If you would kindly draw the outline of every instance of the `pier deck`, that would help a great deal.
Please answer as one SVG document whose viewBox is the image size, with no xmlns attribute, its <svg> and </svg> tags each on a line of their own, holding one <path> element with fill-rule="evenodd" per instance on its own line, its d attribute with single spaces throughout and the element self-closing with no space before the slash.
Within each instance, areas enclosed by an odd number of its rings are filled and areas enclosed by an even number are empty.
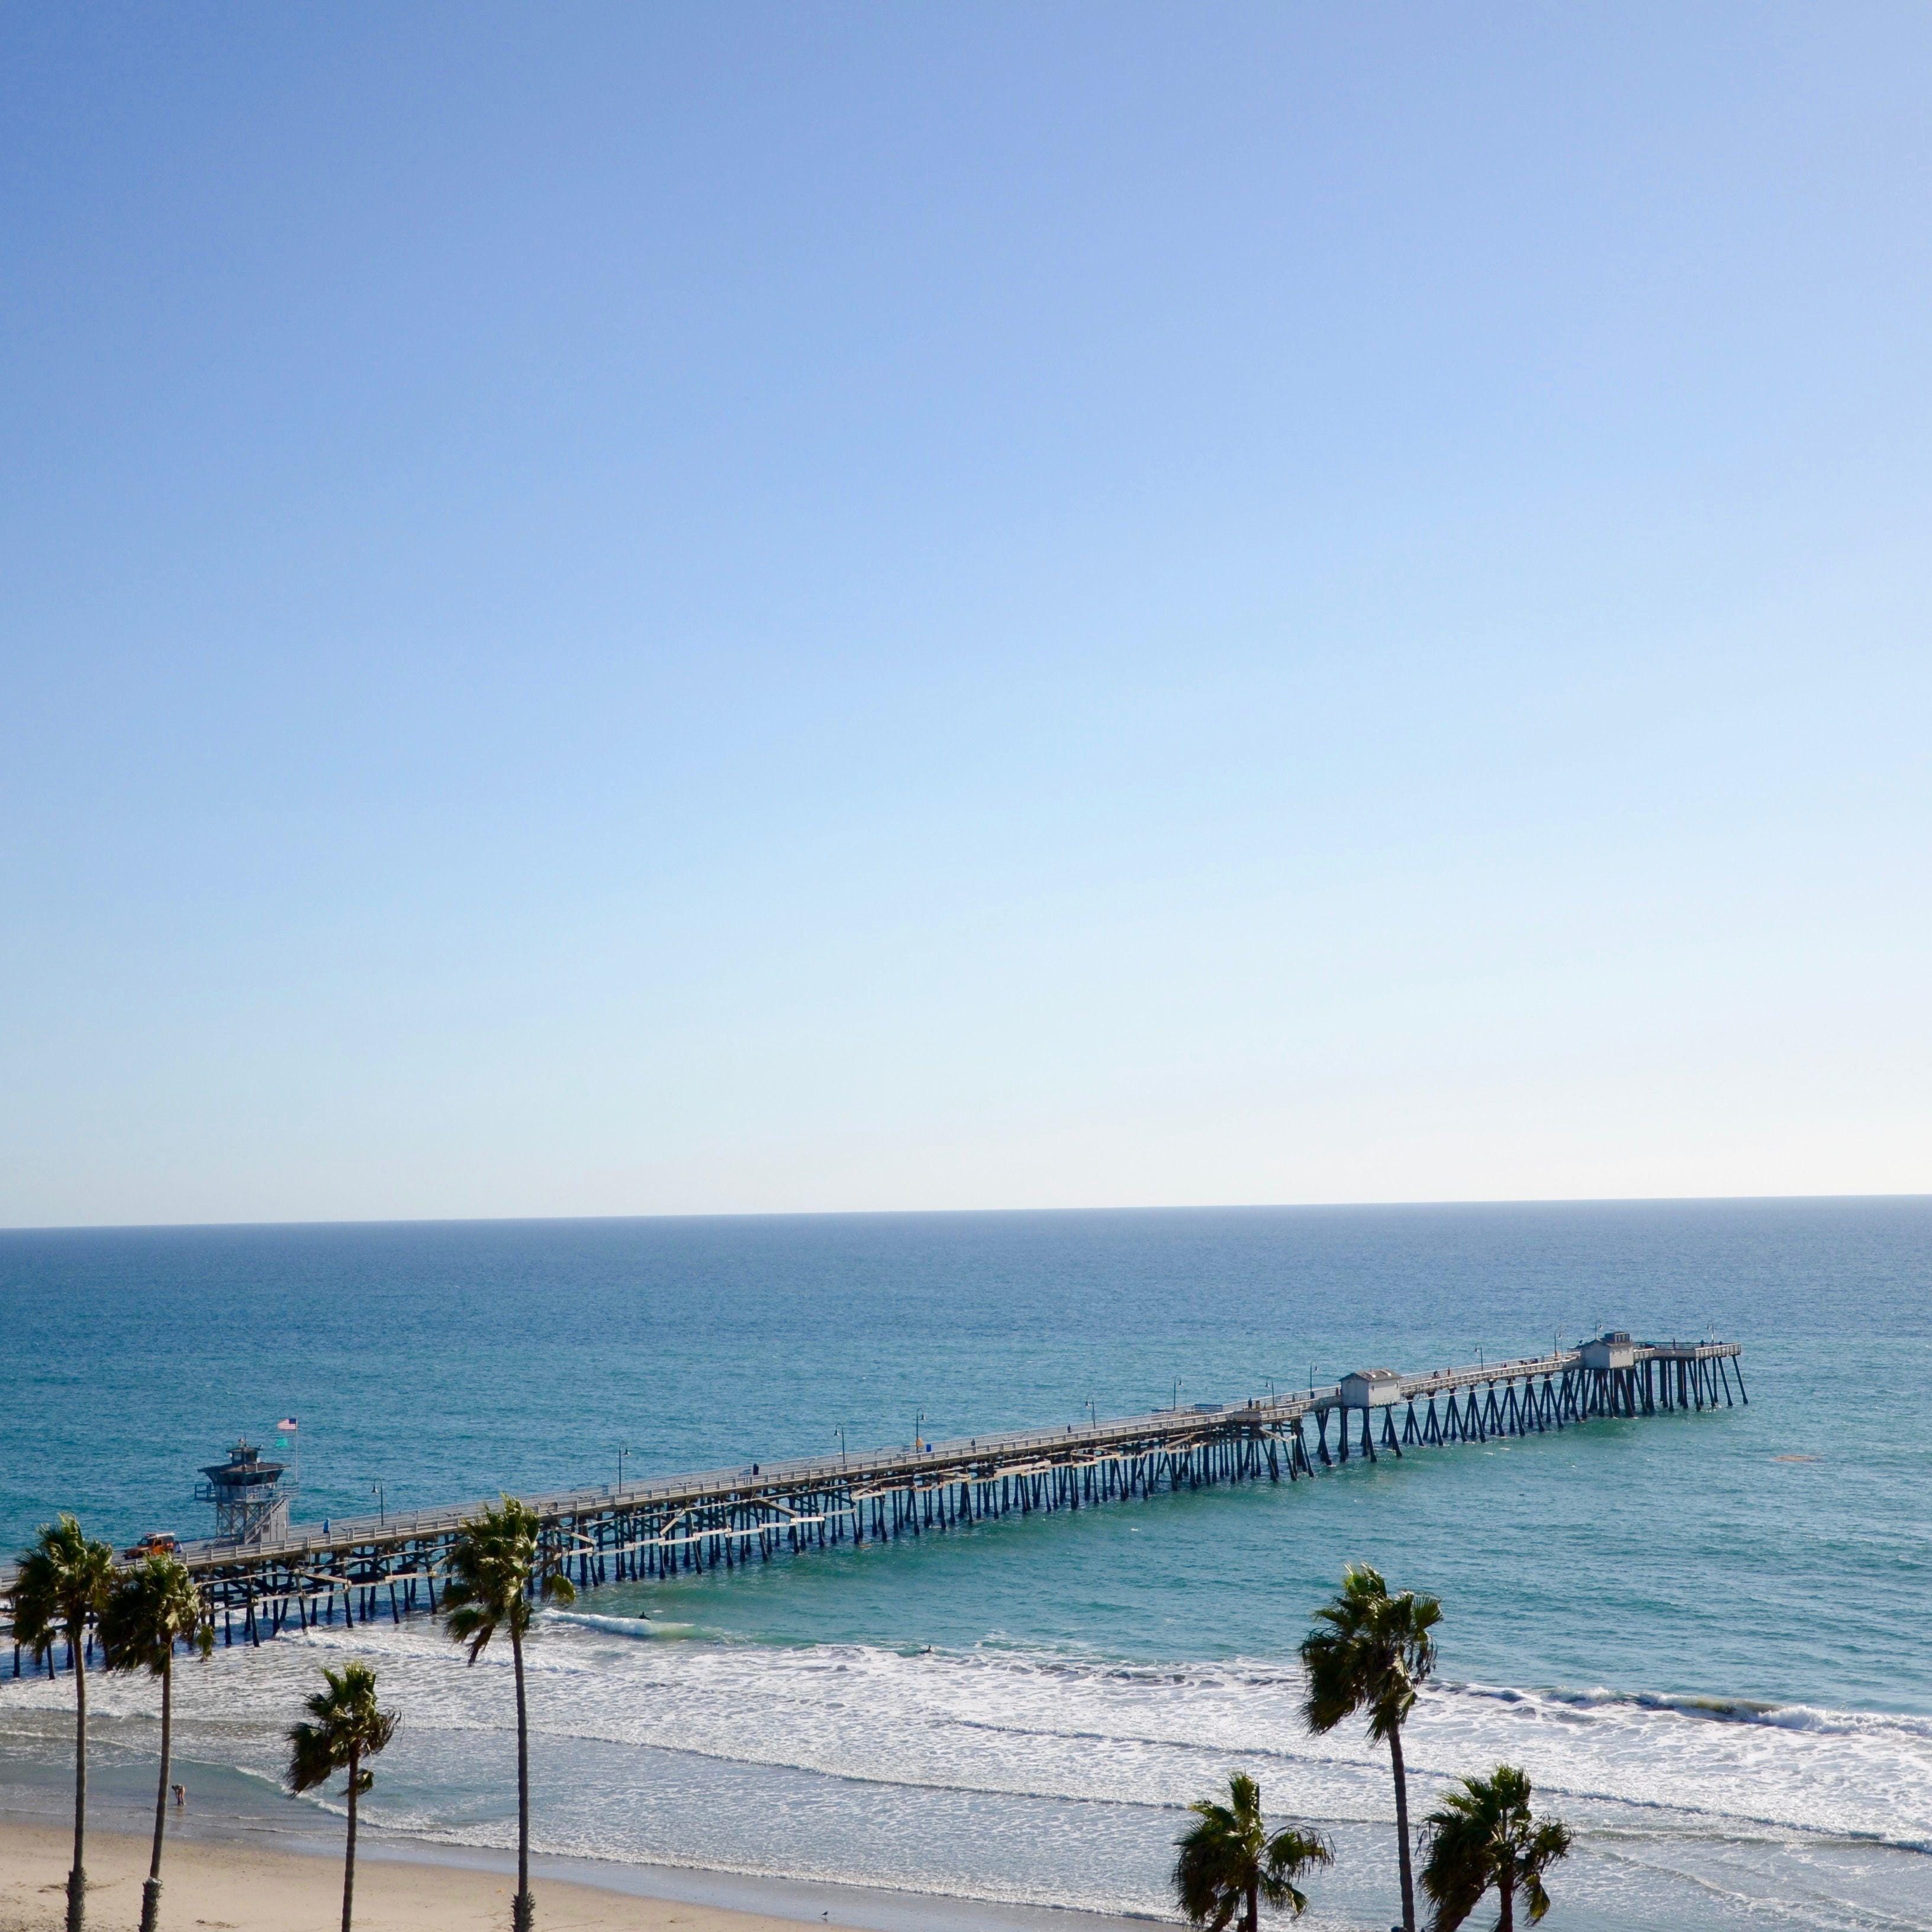
<svg viewBox="0 0 1932 1932">
<path fill-rule="evenodd" d="M 663 1477 L 530 1498 L 554 1552 L 580 1587 L 738 1565 L 836 1544 L 935 1533 L 972 1522 L 1246 1480 L 1296 1480 L 1357 1459 L 1402 1456 L 1412 1448 L 1542 1432 L 1605 1418 L 1718 1408 L 1745 1400 L 1738 1344 L 1644 1345 L 1619 1336 L 1544 1356 L 1399 1376 L 1381 1370 L 1306 1391 L 848 1456 L 842 1454 Z M 258 1642 L 286 1628 L 434 1611 L 452 1538 L 487 1502 L 426 1510 L 295 1526 L 274 1540 L 184 1543 L 179 1554 L 208 1594 L 224 1640 Z M 11 1586 L 11 1568 L 0 1570 L 0 1604 Z"/>
</svg>

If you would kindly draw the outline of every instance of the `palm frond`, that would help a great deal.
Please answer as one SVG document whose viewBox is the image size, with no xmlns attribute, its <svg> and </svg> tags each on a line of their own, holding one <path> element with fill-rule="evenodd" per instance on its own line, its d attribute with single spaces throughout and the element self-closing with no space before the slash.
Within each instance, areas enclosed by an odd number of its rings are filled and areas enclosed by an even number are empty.
<svg viewBox="0 0 1932 1932">
<path fill-rule="evenodd" d="M 1546 1819 L 1538 1822 L 1531 1838 L 1524 1861 L 1526 1868 L 1539 1874 L 1568 1855 L 1573 1844 L 1573 1834 L 1569 1827 L 1561 1821 Z"/>
<path fill-rule="evenodd" d="M 1320 1735 L 1334 1729 L 1360 1708 L 1364 1675 L 1358 1658 L 1359 1645 L 1354 1636 L 1339 1628 L 1311 1632 L 1301 1644 L 1300 1653 L 1307 1683 L 1303 1714 L 1311 1731 Z"/>
<path fill-rule="evenodd" d="M 1291 1829 L 1268 1835 L 1257 1782 L 1244 1772 L 1231 1774 L 1226 1802 L 1210 1798 L 1197 1801 L 1189 1808 L 1198 1820 L 1178 1840 L 1174 1882 L 1182 1911 L 1192 1924 L 1221 1932 L 1244 1910 L 1251 1888 L 1272 1906 L 1300 1914 L 1308 1901 L 1292 1881 L 1311 1865 L 1329 1863 L 1332 1854 L 1320 1835 Z"/>
<path fill-rule="evenodd" d="M 1339 1594 L 1315 1612 L 1316 1625 L 1300 1647 L 1307 1685 L 1304 1705 L 1304 1720 L 1317 1735 L 1332 1730 L 1351 1715 L 1366 1712 L 1372 1737 L 1384 1742 L 1405 1721 L 1436 1661 L 1432 1630 L 1442 1616 L 1438 1600 L 1406 1592 L 1391 1597 L 1382 1574 L 1368 1565 L 1347 1565 Z"/>
<path fill-rule="evenodd" d="M 562 1553 L 544 1542 L 540 1520 L 533 1510 L 518 1499 L 505 1495 L 498 1504 L 463 1524 L 451 1548 L 442 1611 L 446 1633 L 452 1641 L 467 1646 L 469 1662 L 474 1664 L 500 1630 L 520 1641 L 530 1626 L 532 1597 L 566 1605 L 575 1601 L 575 1589 L 562 1570 Z"/>
<path fill-rule="evenodd" d="M 13 1614 L 15 1640 L 44 1661 L 58 1642 L 82 1642 L 88 1623 L 103 1610 L 114 1578 L 113 1552 L 106 1544 L 86 1538 L 75 1516 L 62 1512 L 54 1523 L 43 1526 L 33 1544 L 20 1552 L 14 1586 Z"/>
<path fill-rule="evenodd" d="M 142 1670 L 158 1676 L 168 1670 L 176 1648 L 186 1643 L 207 1656 L 212 1646 L 212 1620 L 205 1599 L 178 1556 L 154 1551 L 135 1570 L 118 1579 L 98 1619 L 106 1668 L 122 1672 Z"/>
<path fill-rule="evenodd" d="M 1493 1878 L 1487 1852 L 1490 1834 L 1487 1822 L 1470 1808 L 1467 1791 L 1448 1793 L 1442 1806 L 1430 1815 L 1426 1826 L 1427 1851 L 1420 1878 L 1421 1889 L 1433 1907 L 1430 1932 L 1455 1932 L 1475 1909 Z"/>
<path fill-rule="evenodd" d="M 1293 1882 L 1310 1868 L 1331 1864 L 1334 1856 L 1327 1840 L 1318 1833 L 1290 1829 L 1275 1834 L 1264 1847 L 1259 1878 L 1260 1896 L 1273 1907 L 1286 1910 L 1298 1918 L 1307 1909 L 1308 1898 Z"/>
<path fill-rule="evenodd" d="M 1429 1850 L 1421 1882 L 1435 1906 L 1430 1932 L 1454 1932 L 1490 1888 L 1522 1893 L 1533 1924 L 1550 1908 L 1540 1874 L 1568 1853 L 1572 1840 L 1569 1828 L 1557 1820 L 1534 1818 L 1531 1808 L 1532 1783 L 1520 1768 L 1499 1764 L 1489 1776 L 1466 1778 L 1448 1792 L 1425 1822 Z"/>
<path fill-rule="evenodd" d="M 339 1768 L 328 1733 L 324 1728 L 307 1722 L 298 1722 L 290 1728 L 286 1739 L 291 1748 L 286 1780 L 292 1792 L 299 1795 L 322 1784 Z"/>
<path fill-rule="evenodd" d="M 305 1700 L 310 1720 L 298 1722 L 286 1734 L 290 1751 L 287 1779 L 291 1790 L 297 1793 L 318 1786 L 338 1771 L 346 1769 L 353 1759 L 362 1767 L 385 1749 L 394 1737 L 397 1715 L 378 1706 L 375 1672 L 368 1664 L 353 1661 L 338 1670 L 324 1668 L 325 1688 Z M 358 1794 L 369 1788 L 374 1774 L 360 1767 L 356 1784 Z"/>
</svg>

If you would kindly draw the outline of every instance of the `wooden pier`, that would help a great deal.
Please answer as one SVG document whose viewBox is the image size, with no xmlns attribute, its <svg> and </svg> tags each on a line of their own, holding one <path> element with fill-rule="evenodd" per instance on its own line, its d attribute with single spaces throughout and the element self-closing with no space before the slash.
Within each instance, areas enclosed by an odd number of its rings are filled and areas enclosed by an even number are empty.
<svg viewBox="0 0 1932 1932">
<path fill-rule="evenodd" d="M 1738 1344 L 1646 1345 L 1616 1330 L 1568 1352 L 1408 1376 L 1374 1369 L 1304 1393 L 1167 1409 L 1137 1416 L 848 1456 L 844 1454 L 638 1481 L 531 1499 L 553 1549 L 580 1588 L 738 1567 L 836 1546 L 940 1533 L 994 1517 L 1063 1510 L 1246 1480 L 1297 1480 L 1360 1459 L 1402 1458 L 1409 1450 L 1555 1431 L 1601 1419 L 1714 1408 L 1746 1401 Z M 221 1641 L 258 1643 L 286 1630 L 434 1611 L 452 1537 L 485 1503 L 331 1522 L 328 1533 L 298 1524 L 272 1540 L 184 1543 L 179 1553 L 208 1596 Z M 35 1667 L 13 1646 L 13 1675 Z M 0 1604 L 6 1604 L 13 1572 L 0 1569 Z"/>
</svg>

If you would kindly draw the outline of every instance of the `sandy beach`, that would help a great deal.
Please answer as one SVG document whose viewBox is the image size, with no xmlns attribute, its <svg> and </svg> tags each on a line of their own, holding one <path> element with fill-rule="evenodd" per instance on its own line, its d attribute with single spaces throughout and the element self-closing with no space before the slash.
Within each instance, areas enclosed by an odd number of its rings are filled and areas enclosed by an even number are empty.
<svg viewBox="0 0 1932 1932">
<path fill-rule="evenodd" d="M 241 1932 L 272 1927 L 278 1932 L 334 1932 L 340 1923 L 341 1869 L 338 1861 L 287 1850 L 186 1838 L 169 1846 L 164 1874 L 162 1924 L 170 1931 Z M 358 1860 L 355 1923 L 368 1932 L 410 1932 L 427 1926 L 453 1932 L 507 1926 L 513 1881 L 507 1874 L 400 1861 L 379 1856 Z M 544 1879 L 534 1882 L 539 1924 L 552 1932 L 793 1932 L 800 1922 L 692 1903 L 638 1897 Z M 72 1846 L 66 1829 L 27 1823 L 0 1822 L 0 1932 L 53 1932 L 64 1924 L 65 1878 Z M 89 1832 L 89 1921 L 99 1926 L 136 1924 L 148 1843 L 134 1834 Z"/>
</svg>

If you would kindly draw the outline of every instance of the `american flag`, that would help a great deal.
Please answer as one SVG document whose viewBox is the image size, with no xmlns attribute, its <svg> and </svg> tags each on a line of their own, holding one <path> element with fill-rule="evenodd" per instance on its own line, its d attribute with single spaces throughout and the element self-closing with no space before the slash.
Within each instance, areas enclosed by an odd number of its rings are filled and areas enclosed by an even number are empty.
<svg viewBox="0 0 1932 1932">
<path fill-rule="evenodd" d="M 297 1420 L 292 1416 L 280 1420 L 276 1426 L 278 1432 L 285 1434 L 295 1432 L 297 1429 Z"/>
</svg>

